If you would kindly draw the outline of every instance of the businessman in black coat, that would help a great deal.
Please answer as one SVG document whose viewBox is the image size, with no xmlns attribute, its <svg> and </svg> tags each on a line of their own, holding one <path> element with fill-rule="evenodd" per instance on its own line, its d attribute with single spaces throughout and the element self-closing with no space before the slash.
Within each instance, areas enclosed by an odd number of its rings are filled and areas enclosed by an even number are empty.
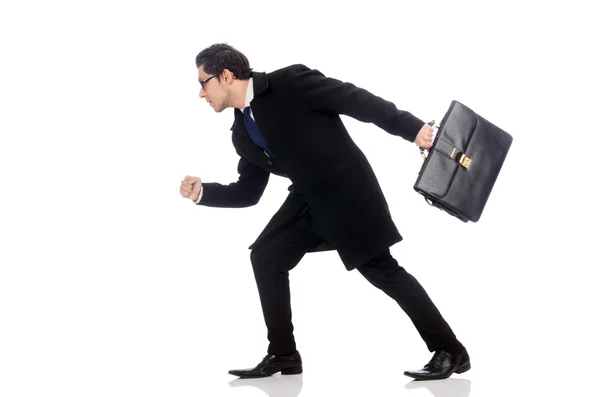
<svg viewBox="0 0 600 397">
<path fill-rule="evenodd" d="M 202 182 L 199 177 L 186 176 L 181 183 L 180 194 L 199 205 L 230 208 L 249 207 L 259 202 L 271 173 L 291 179 L 289 195 L 250 248 L 250 256 L 268 334 L 268 353 L 256 367 L 228 372 L 243 378 L 269 376 L 281 371 L 282 375 L 302 373 L 302 362 L 294 340 L 290 306 L 289 273 L 307 252 L 336 250 L 347 270 L 357 270 L 372 284 L 395 300 L 412 321 L 433 357 L 422 369 L 403 373 L 417 379 L 442 379 L 471 369 L 468 354 L 423 288 L 390 254 L 389 247 L 402 240 L 390 214 L 386 200 L 368 160 L 349 135 L 340 118 L 342 114 L 373 125 L 426 149 L 432 146 L 433 128 L 408 112 L 398 110 L 394 104 L 352 84 L 327 77 L 318 71 L 298 64 L 267 73 L 252 71 L 245 55 L 227 44 L 215 44 L 200 52 L 196 58 L 201 97 L 217 112 L 234 107 L 234 121 L 231 127 L 233 144 L 239 157 L 237 181 L 227 185 Z"/>
</svg>

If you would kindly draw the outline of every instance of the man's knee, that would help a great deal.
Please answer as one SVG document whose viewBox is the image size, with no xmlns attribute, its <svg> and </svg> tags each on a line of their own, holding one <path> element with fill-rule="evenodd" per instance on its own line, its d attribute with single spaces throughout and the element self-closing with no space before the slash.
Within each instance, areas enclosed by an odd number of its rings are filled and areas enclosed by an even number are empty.
<svg viewBox="0 0 600 397">
<path fill-rule="evenodd" d="M 397 266 L 397 262 L 391 255 L 389 249 L 384 251 L 379 254 L 374 256 L 361 266 L 359 268 L 374 269 L 386 269 Z"/>
<path fill-rule="evenodd" d="M 275 247 L 265 244 L 251 250 L 250 259 L 254 273 L 271 273 L 274 271 L 284 272 L 288 269 L 279 269 L 286 266 L 280 262 L 285 262 L 284 258 L 277 254 L 278 250 Z"/>
<path fill-rule="evenodd" d="M 378 274 L 384 276 L 391 276 L 400 271 L 405 271 L 398 263 L 396 259 L 392 257 L 388 250 L 383 253 L 374 257 L 362 265 L 357 268 L 357 269 L 363 276 L 367 277 Z"/>
<path fill-rule="evenodd" d="M 253 267 L 254 268 L 264 267 L 265 263 L 268 259 L 268 257 L 265 249 L 264 248 L 264 244 L 260 246 L 252 249 L 250 255 L 250 260 Z"/>
</svg>

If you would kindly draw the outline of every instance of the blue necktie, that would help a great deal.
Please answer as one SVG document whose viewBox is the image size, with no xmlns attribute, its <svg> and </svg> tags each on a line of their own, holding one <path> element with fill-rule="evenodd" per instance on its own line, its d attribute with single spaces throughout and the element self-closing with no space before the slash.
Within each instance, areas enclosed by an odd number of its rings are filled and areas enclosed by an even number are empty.
<svg viewBox="0 0 600 397">
<path fill-rule="evenodd" d="M 271 157 L 275 157 L 271 150 L 268 146 L 265 140 L 256 123 L 250 115 L 250 106 L 244 108 L 243 114 L 246 128 L 250 136 L 254 143 L 262 149 Z"/>
</svg>

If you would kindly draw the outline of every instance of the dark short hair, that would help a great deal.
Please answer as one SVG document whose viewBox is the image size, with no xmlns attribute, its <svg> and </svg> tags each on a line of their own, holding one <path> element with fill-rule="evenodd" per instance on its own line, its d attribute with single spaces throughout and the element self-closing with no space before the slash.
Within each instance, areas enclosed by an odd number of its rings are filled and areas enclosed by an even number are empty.
<svg viewBox="0 0 600 397">
<path fill-rule="evenodd" d="M 230 71 L 239 79 L 245 80 L 251 77 L 252 70 L 249 65 L 249 61 L 245 55 L 231 46 L 225 43 L 218 43 L 210 46 L 201 51 L 196 57 L 196 68 L 202 66 L 205 72 L 209 74 L 214 74 L 218 76 L 226 69 Z"/>
</svg>

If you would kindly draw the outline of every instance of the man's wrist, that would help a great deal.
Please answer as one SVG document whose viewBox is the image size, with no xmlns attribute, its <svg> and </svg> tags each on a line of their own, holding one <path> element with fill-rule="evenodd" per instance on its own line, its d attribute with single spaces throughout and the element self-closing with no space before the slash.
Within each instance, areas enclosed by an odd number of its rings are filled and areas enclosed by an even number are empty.
<svg viewBox="0 0 600 397">
<path fill-rule="evenodd" d="M 196 203 L 194 204 L 199 204 L 200 200 L 201 200 L 203 191 L 203 187 L 201 185 L 201 187 L 198 197 L 194 202 Z"/>
</svg>

